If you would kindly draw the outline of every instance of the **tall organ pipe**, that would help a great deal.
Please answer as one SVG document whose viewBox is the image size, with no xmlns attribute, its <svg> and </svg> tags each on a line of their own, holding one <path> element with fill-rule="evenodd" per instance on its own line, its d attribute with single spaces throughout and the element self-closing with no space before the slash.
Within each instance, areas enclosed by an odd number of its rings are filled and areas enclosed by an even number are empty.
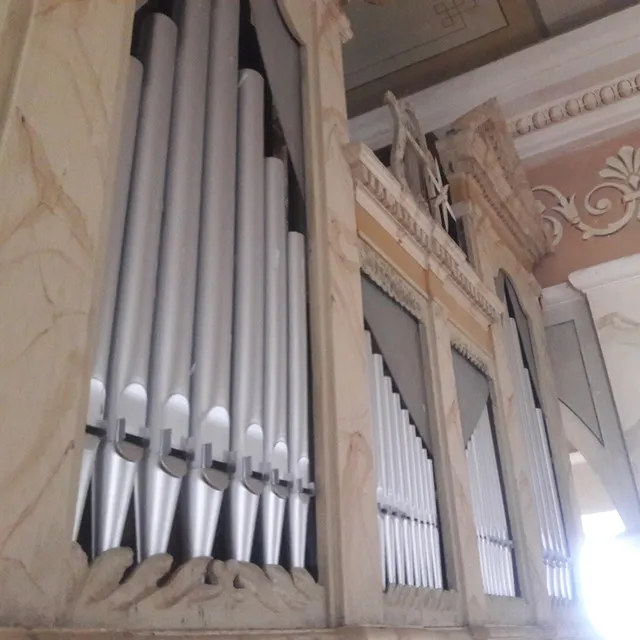
<svg viewBox="0 0 640 640">
<path fill-rule="evenodd" d="M 286 199 L 286 176 L 284 163 L 276 158 L 267 158 L 265 162 L 265 261 L 266 265 L 265 300 L 265 368 L 264 391 L 264 459 L 271 469 L 271 481 L 266 487 L 262 497 L 262 539 L 265 564 L 279 564 L 286 498 L 290 491 L 287 431 L 287 232 Z"/>
<path fill-rule="evenodd" d="M 231 485 L 231 545 L 233 558 L 242 561 L 250 561 L 257 513 L 258 501 L 265 485 L 263 415 L 264 305 L 265 264 L 264 255 L 264 80 L 255 70 L 241 70 L 239 79 L 237 214 L 233 342 L 231 446 L 236 458 L 236 470 Z"/>
<path fill-rule="evenodd" d="M 230 403 L 236 182 L 236 147 L 239 17 L 240 1 L 212 0 L 210 26 L 202 182 L 202 205 L 199 236 L 194 332 L 193 367 L 190 414 L 190 434 L 193 458 L 186 482 L 182 513 L 186 555 L 190 557 L 207 556 L 211 554 L 218 522 L 223 492 L 229 481 L 228 471 L 212 465 L 212 460 L 227 462 L 230 438 Z"/>
<path fill-rule="evenodd" d="M 197 248 L 200 211 L 207 61 L 211 0 L 190 0 L 176 4 L 175 18 L 178 25 L 178 39 L 164 210 L 158 271 L 149 386 L 150 390 L 148 411 L 149 447 L 138 472 L 136 483 L 136 511 L 138 554 L 139 559 L 166 552 L 182 479 L 187 470 L 186 461 L 170 454 L 172 450 L 185 450 L 189 433 L 189 396 L 197 259 Z"/>
<path fill-rule="evenodd" d="M 87 424 L 94 427 L 100 427 L 104 418 L 110 347 L 116 302 L 120 264 L 135 144 L 143 73 L 142 64 L 135 58 L 131 57 L 128 71 L 121 136 L 114 189 L 113 208 L 109 223 L 109 232 L 98 319 L 98 340 L 91 383 Z M 74 532 L 73 539 L 77 538 L 90 481 L 93 474 L 95 460 L 100 439 L 95 434 L 87 433 L 85 439 L 74 523 Z"/>
<path fill-rule="evenodd" d="M 289 522 L 289 538 L 292 567 L 304 567 L 309 500 L 314 491 L 314 486 L 310 479 L 308 416 L 309 409 L 308 394 L 307 327 L 306 263 L 304 235 L 296 232 L 288 232 L 288 286 L 289 338 L 289 370 L 288 374 L 289 406 L 289 464 L 293 475 L 294 487 L 289 500 L 288 514 Z"/>
<path fill-rule="evenodd" d="M 139 447 L 124 441 L 124 436 L 143 436 L 147 410 L 148 370 L 157 264 L 172 102 L 177 30 L 176 25 L 165 15 L 153 14 L 143 24 L 143 62 L 145 69 L 141 100 L 139 123 L 123 251 L 106 402 L 107 435 L 96 462 L 95 521 L 95 551 L 99 553 L 120 544 L 123 529 L 138 461 L 142 453 Z"/>
</svg>

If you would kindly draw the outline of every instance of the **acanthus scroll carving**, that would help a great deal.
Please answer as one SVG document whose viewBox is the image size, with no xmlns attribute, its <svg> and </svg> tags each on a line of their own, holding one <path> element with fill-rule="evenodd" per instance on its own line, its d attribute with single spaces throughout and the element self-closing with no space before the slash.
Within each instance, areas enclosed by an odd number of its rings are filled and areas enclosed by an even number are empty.
<svg viewBox="0 0 640 640">
<path fill-rule="evenodd" d="M 195 558 L 175 568 L 173 558 L 167 554 L 154 555 L 133 568 L 133 551 L 127 548 L 117 548 L 106 551 L 90 564 L 78 543 L 73 543 L 66 586 L 65 609 L 57 616 L 56 625 L 72 628 L 165 629 L 276 629 L 321 628 L 326 626 L 326 605 L 324 589 L 304 569 L 295 569 L 290 572 L 279 566 L 259 567 L 251 563 L 215 560 L 209 557 Z M 24 597 L 36 587 L 24 579 L 18 590 L 4 591 L 10 601 L 13 594 Z"/>
<path fill-rule="evenodd" d="M 629 146 L 623 146 L 616 155 L 606 159 L 605 166 L 598 174 L 604 180 L 589 191 L 584 198 L 584 210 L 588 215 L 599 218 L 614 212 L 618 204 L 622 210 L 622 215 L 605 226 L 594 226 L 585 221 L 576 203 L 576 193 L 568 197 L 555 187 L 550 185 L 541 185 L 534 188 L 533 193 L 545 193 L 553 197 L 557 204 L 549 207 L 541 201 L 537 200 L 539 210 L 544 220 L 549 224 L 553 238 L 552 245 L 557 247 L 563 236 L 563 222 L 567 223 L 582 232 L 582 239 L 587 240 L 591 238 L 611 236 L 625 227 L 633 218 L 640 219 L 640 149 Z M 615 201 L 601 193 L 607 189 L 617 192 Z M 560 215 L 560 219 L 549 212 Z M 597 198 L 598 193 L 602 196 Z"/>
</svg>

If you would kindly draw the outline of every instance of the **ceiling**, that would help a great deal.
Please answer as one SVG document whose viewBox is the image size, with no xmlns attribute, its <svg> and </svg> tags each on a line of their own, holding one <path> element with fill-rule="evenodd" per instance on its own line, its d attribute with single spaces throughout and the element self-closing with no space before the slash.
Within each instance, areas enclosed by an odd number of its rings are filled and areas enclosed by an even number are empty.
<svg viewBox="0 0 640 640">
<path fill-rule="evenodd" d="M 345 8 L 352 25 L 354 38 L 344 46 L 344 62 L 348 106 L 350 118 L 381 106 L 385 90 L 392 90 L 397 96 L 406 96 L 522 49 L 551 35 L 568 30 L 611 12 L 636 4 L 634 0 L 351 0 Z"/>
</svg>

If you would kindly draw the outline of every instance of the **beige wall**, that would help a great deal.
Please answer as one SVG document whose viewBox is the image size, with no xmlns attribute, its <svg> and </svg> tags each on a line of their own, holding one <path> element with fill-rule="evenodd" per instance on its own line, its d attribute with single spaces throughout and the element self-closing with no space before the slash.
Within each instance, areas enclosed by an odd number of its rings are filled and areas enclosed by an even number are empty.
<svg viewBox="0 0 640 640">
<path fill-rule="evenodd" d="M 640 222 L 637 218 L 637 213 L 640 209 L 640 200 L 634 200 L 625 205 L 621 191 L 608 187 L 598 189 L 586 203 L 585 199 L 593 189 L 606 182 L 619 184 L 631 193 L 639 186 L 633 174 L 640 170 L 640 160 L 635 160 L 635 167 L 626 169 L 618 154 L 625 147 L 631 147 L 640 156 L 640 130 L 553 159 L 542 165 L 529 168 L 528 177 L 536 197 L 546 208 L 545 215 L 550 215 L 562 225 L 562 236 L 553 253 L 544 258 L 534 272 L 543 288 L 566 281 L 570 272 L 640 252 Z M 575 196 L 575 212 L 590 227 L 601 230 L 618 221 L 624 222 L 625 210 L 631 219 L 620 229 L 606 236 L 594 236 L 584 240 L 584 232 L 574 227 L 551 207 L 565 206 L 570 215 L 570 199 Z M 609 199 L 612 207 L 600 216 L 591 215 L 587 209 L 588 204 L 596 208 L 602 199 Z M 609 158 L 618 158 L 613 162 L 622 169 L 619 177 L 600 173 L 605 170 Z M 556 189 L 559 195 L 537 189 L 542 186 Z M 568 200 L 564 205 L 558 198 L 560 193 Z"/>
</svg>

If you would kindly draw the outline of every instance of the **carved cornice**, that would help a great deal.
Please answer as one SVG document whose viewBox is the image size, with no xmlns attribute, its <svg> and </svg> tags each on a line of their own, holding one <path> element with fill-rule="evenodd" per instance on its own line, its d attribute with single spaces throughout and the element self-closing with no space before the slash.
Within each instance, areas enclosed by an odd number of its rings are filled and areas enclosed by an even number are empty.
<svg viewBox="0 0 640 640">
<path fill-rule="evenodd" d="M 224 562 L 207 558 L 195 558 L 172 570 L 173 559 L 168 553 L 150 557 L 126 575 L 134 563 L 131 549 L 119 548 L 106 551 L 90 564 L 81 548 L 74 543 L 70 571 L 66 613 L 60 617 L 59 624 L 69 627 L 145 629 L 276 629 L 319 628 L 326 625 L 326 605 L 324 591 L 305 570 L 287 571 L 281 567 L 271 566 L 264 569 L 252 564 L 233 561 Z"/>
<path fill-rule="evenodd" d="M 423 627 L 435 624 L 443 624 L 449 626 L 455 626 L 462 623 L 462 610 L 460 594 L 456 591 L 444 590 L 434 590 L 403 585 L 390 585 L 383 595 L 384 623 L 389 626 L 416 627 Z"/>
<path fill-rule="evenodd" d="M 402 276 L 374 249 L 361 239 L 359 244 L 361 268 L 364 273 L 394 300 L 420 321 L 422 317 L 420 294 L 413 289 Z"/>
<path fill-rule="evenodd" d="M 345 155 L 351 167 L 355 182 L 366 190 L 394 221 L 416 244 L 429 257 L 433 259 L 440 265 L 472 303 L 492 322 L 500 317 L 502 310 L 499 300 L 484 284 L 470 265 L 462 251 L 441 227 L 437 225 L 427 212 L 423 211 L 410 193 L 402 188 L 400 184 L 380 162 L 369 148 L 359 143 L 352 143 L 345 148 Z"/>
<path fill-rule="evenodd" d="M 491 364 L 489 358 L 477 347 L 470 341 L 464 338 L 457 330 L 451 331 L 451 345 L 457 352 L 490 378 L 493 378 Z"/>
<path fill-rule="evenodd" d="M 487 209 L 494 219 L 493 224 L 502 225 L 526 259 L 526 267 L 531 269 L 549 250 L 549 241 L 544 231 L 526 175 L 507 129 L 506 123 L 494 99 L 475 109 L 455 122 L 444 138 L 438 142 L 438 147 L 445 170 L 450 180 L 461 178 L 473 181 L 488 205 Z"/>
<path fill-rule="evenodd" d="M 521 137 L 596 111 L 633 97 L 640 92 L 640 69 L 632 73 L 608 81 L 590 89 L 567 95 L 556 101 L 509 119 L 508 126 L 510 134 L 515 138 Z"/>
</svg>

